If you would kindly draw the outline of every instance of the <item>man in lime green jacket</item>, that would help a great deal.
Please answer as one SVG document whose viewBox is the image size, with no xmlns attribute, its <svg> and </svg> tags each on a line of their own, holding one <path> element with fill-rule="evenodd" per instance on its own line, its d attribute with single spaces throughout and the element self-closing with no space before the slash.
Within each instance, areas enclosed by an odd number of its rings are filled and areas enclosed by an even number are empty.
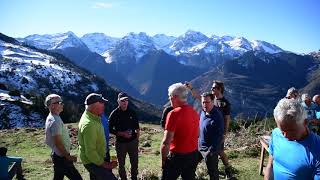
<svg viewBox="0 0 320 180">
<path fill-rule="evenodd" d="M 87 96 L 85 101 L 86 109 L 81 118 L 79 124 L 79 132 L 78 136 L 79 144 L 80 158 L 85 167 L 89 171 L 90 179 L 95 179 L 99 180 L 105 179 L 116 180 L 116 179 L 112 172 L 113 168 L 117 167 L 117 161 L 109 162 L 105 161 L 106 151 L 106 141 L 103 127 L 101 121 L 101 116 L 105 109 L 104 103 L 108 101 L 100 94 L 92 93 Z"/>
</svg>

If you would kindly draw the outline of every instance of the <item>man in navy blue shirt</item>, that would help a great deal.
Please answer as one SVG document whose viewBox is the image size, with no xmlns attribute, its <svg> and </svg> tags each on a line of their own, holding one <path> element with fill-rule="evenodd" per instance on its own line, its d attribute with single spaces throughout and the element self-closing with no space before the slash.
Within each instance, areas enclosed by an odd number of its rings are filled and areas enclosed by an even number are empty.
<svg viewBox="0 0 320 180">
<path fill-rule="evenodd" d="M 203 110 L 201 111 L 200 120 L 199 146 L 199 151 L 201 155 L 200 158 L 205 160 L 207 167 L 208 173 L 211 180 L 215 179 L 219 179 L 218 162 L 218 154 L 221 150 L 222 146 L 224 130 L 224 123 L 223 116 L 221 112 L 218 108 L 214 107 L 214 95 L 209 92 L 201 94 L 201 101 Z"/>
<path fill-rule="evenodd" d="M 276 179 L 320 179 L 320 137 L 318 136 L 308 129 L 307 115 L 302 105 L 297 100 L 284 98 L 279 101 L 274 111 L 274 116 L 277 126 L 272 133 L 269 145 L 269 159 L 265 174 L 265 180 L 272 179 L 272 175 Z"/>
</svg>

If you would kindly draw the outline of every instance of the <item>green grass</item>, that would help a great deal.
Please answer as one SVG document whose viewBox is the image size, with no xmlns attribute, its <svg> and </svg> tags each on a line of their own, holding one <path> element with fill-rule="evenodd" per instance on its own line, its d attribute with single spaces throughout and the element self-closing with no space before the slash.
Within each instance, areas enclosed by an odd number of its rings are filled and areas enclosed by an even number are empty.
<svg viewBox="0 0 320 180">
<path fill-rule="evenodd" d="M 19 156 L 23 157 L 23 167 L 26 179 L 37 179 L 42 180 L 52 179 L 53 175 L 53 170 L 50 155 L 50 149 L 44 144 L 44 129 L 26 129 L 0 130 L 0 145 L 8 147 L 8 155 L 15 156 Z M 239 131 L 230 133 L 226 141 L 228 145 L 226 151 L 230 162 L 237 172 L 235 177 L 238 179 L 263 179 L 263 176 L 258 175 L 258 171 L 260 148 L 256 135 L 254 133 L 254 129 L 260 129 L 255 127 L 247 128 L 241 128 L 241 126 Z M 163 132 L 159 125 L 140 124 L 142 128 L 139 147 L 139 177 L 142 179 L 156 179 L 161 174 L 160 161 L 160 154 L 159 149 L 163 134 Z M 198 179 L 208 179 L 204 163 L 201 163 L 198 167 L 196 172 Z M 82 175 L 84 179 L 89 179 L 88 173 L 80 162 L 76 162 L 76 167 Z M 114 138 L 111 138 L 111 155 L 115 155 L 114 144 Z M 129 175 L 130 164 L 127 156 L 126 166 L 128 175 Z M 71 152 L 78 155 L 77 146 L 75 145 Z M 219 169 L 223 173 L 224 168 L 220 160 Z M 117 174 L 117 168 L 112 171 Z"/>
</svg>

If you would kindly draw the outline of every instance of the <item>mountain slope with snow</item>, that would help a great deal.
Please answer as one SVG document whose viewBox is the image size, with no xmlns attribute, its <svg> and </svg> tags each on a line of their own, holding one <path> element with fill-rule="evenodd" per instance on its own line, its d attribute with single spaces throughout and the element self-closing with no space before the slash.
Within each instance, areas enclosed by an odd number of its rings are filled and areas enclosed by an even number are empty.
<svg viewBox="0 0 320 180">
<path fill-rule="evenodd" d="M 103 54 L 106 51 L 113 48 L 117 42 L 118 40 L 119 42 L 120 38 L 115 38 L 108 36 L 103 33 L 89 33 L 87 34 L 86 34 L 80 38 L 88 47 L 92 52 L 95 52 L 99 54 Z"/>
<path fill-rule="evenodd" d="M 243 37 L 223 36 L 220 37 L 215 35 L 209 37 L 200 32 L 189 30 L 178 37 L 168 36 L 164 34 L 159 34 L 152 36 L 152 37 L 143 32 L 137 33 L 129 33 L 125 36 L 121 38 L 114 38 L 101 33 L 91 33 L 84 35 L 81 39 L 71 32 L 48 35 L 32 35 L 18 39 L 21 41 L 41 49 L 52 50 L 66 49 L 71 47 L 78 48 L 88 48 L 93 52 L 97 53 L 104 57 L 106 63 L 118 62 L 119 63 L 138 63 L 142 57 L 150 51 L 157 50 L 162 50 L 169 54 L 177 57 L 178 62 L 186 65 L 197 66 L 198 63 L 200 68 L 205 64 L 215 65 L 216 62 L 222 61 L 225 59 L 233 59 L 239 57 L 249 51 L 264 52 L 272 54 L 283 52 L 281 48 L 273 44 L 264 41 L 256 40 L 250 41 Z M 200 55 L 202 58 L 196 57 Z M 195 61 L 200 61 L 197 63 L 193 62 Z"/>
<path fill-rule="evenodd" d="M 18 40 L 25 43 L 36 47 L 40 49 L 51 50 L 59 49 L 63 49 L 71 47 L 76 47 L 85 49 L 88 48 L 85 43 L 84 43 L 72 32 L 71 31 L 64 33 L 50 34 L 40 35 L 36 34 L 28 36 L 24 38 L 19 38 Z"/>
<path fill-rule="evenodd" d="M 27 46 L 11 38 L 0 33 L 0 89 L 2 89 L 0 93 L 0 116 L 2 120 L 0 123 L 0 128 L 3 128 L 3 123 L 8 122 L 6 127 L 8 128 L 20 126 L 23 123 L 15 121 L 22 118 L 14 115 L 23 113 L 24 125 L 30 124 L 30 121 L 38 121 L 43 125 L 44 116 L 47 112 L 43 106 L 43 98 L 50 93 L 55 93 L 62 96 L 67 108 L 63 114 L 67 117 L 63 118 L 67 122 L 79 120 L 84 107 L 83 103 L 85 98 L 89 93 L 94 92 L 102 93 L 110 101 L 106 105 L 106 113 L 110 113 L 111 110 L 117 106 L 116 97 L 119 91 L 112 88 L 106 84 L 104 80 L 75 65 L 67 58 L 60 54 L 44 50 L 40 50 L 30 46 Z M 146 121 L 151 121 L 157 118 L 159 112 L 155 107 L 148 104 L 132 98 L 131 103 L 132 108 L 136 110 L 137 114 Z M 12 101 L 8 95 L 13 92 L 16 94 L 25 94 L 36 99 L 36 103 L 26 105 L 26 102 L 18 101 Z M 3 90 L 10 91 L 5 93 Z M 147 108 L 141 109 L 142 106 Z"/>
</svg>

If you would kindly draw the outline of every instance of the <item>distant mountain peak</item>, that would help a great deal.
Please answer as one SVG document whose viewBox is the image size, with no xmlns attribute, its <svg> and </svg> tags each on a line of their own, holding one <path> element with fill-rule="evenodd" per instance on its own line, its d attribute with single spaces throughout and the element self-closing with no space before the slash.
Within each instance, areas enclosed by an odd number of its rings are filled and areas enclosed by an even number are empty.
<svg viewBox="0 0 320 180">
<path fill-rule="evenodd" d="M 20 38 L 19 40 L 28 44 L 36 47 L 40 49 L 51 50 L 60 49 L 64 49 L 70 47 L 74 47 L 86 49 L 88 47 L 71 31 L 69 31 L 64 33 L 48 34 L 40 35 L 36 34 L 28 36 L 24 38 Z"/>
<path fill-rule="evenodd" d="M 108 36 L 107 35 L 103 33 L 99 33 L 95 32 L 96 33 L 89 33 L 82 36 L 81 39 L 88 47 L 92 52 L 95 52 L 101 55 L 107 51 L 108 50 L 112 49 L 120 39 L 121 38 L 116 38 Z"/>
</svg>

